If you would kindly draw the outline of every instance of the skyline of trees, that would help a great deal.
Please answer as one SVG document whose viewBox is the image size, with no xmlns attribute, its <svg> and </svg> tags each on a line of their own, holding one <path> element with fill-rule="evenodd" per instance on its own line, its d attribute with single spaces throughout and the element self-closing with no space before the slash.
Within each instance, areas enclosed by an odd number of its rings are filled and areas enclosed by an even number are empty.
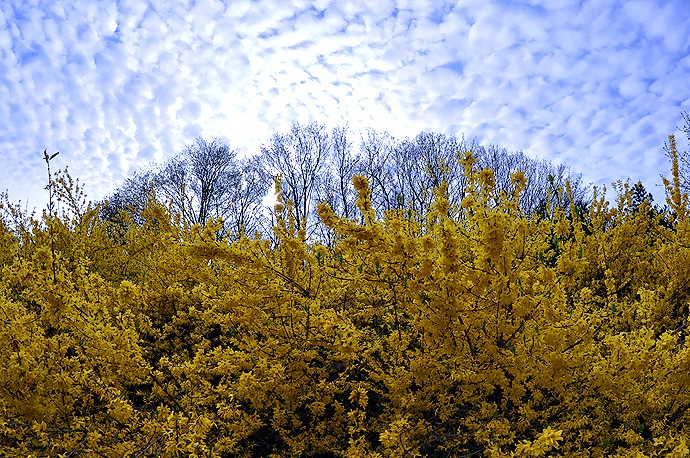
<svg viewBox="0 0 690 458">
<path fill-rule="evenodd" d="M 280 177 L 284 201 L 290 200 L 296 225 L 305 229 L 307 237 L 323 241 L 328 239 L 328 232 L 317 216 L 315 207 L 322 202 L 328 203 L 337 215 L 352 219 L 356 214 L 356 193 L 351 183 L 353 174 L 364 175 L 371 184 L 372 204 L 378 218 L 390 210 L 409 210 L 418 218 L 424 217 L 434 199 L 434 189 L 447 182 L 451 211 L 458 208 L 466 192 L 466 179 L 460 162 L 465 152 L 472 151 L 480 168 L 493 169 L 499 195 L 512 193 L 511 173 L 521 169 L 528 180 L 520 199 L 520 207 L 527 214 L 548 214 L 550 204 L 567 208 L 570 204 L 564 189 L 568 180 L 577 206 L 586 208 L 589 192 L 579 174 L 573 174 L 566 165 L 531 158 L 521 152 L 510 152 L 497 146 L 482 146 L 476 142 L 436 132 L 422 132 L 413 137 L 396 138 L 385 132 L 368 131 L 358 138 L 346 127 L 340 126 L 330 129 L 318 122 L 305 125 L 295 124 L 286 132 L 274 132 L 254 156 L 239 157 L 226 140 L 198 138 L 165 163 L 133 174 L 112 194 L 105 199 L 101 214 L 104 219 L 116 220 L 121 209 L 129 212 L 134 223 L 140 220 L 139 214 L 151 196 L 164 203 L 187 224 L 205 223 L 211 218 L 221 218 L 224 223 L 221 233 L 237 237 L 258 232 L 269 237 L 276 218 L 275 210 L 267 206 L 264 200 L 273 187 L 274 178 Z"/>
</svg>

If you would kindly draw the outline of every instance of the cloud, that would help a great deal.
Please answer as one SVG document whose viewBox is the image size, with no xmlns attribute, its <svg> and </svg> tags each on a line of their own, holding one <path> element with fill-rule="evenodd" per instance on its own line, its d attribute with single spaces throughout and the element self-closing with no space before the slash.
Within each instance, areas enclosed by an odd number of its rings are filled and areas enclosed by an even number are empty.
<svg viewBox="0 0 690 458">
<path fill-rule="evenodd" d="M 467 136 L 532 155 L 567 163 L 587 180 L 601 184 L 622 178 L 643 179 L 658 200 L 658 175 L 667 169 L 662 143 L 681 121 L 680 112 L 690 107 L 690 22 L 683 20 L 684 0 L 661 3 L 645 0 L 594 2 L 544 0 L 525 2 L 472 0 L 459 5 L 421 1 L 375 2 L 332 0 L 284 2 L 278 0 L 244 1 L 146 2 L 127 0 L 97 2 L 50 0 L 38 4 L 0 3 L 0 101 L 0 188 L 8 188 L 12 198 L 25 199 L 38 206 L 45 200 L 41 155 L 42 149 L 60 150 L 59 163 L 81 178 L 92 197 L 99 198 L 112 191 L 133 170 L 171 157 L 197 135 L 223 135 L 247 154 L 254 154 L 275 129 L 286 129 L 293 121 L 347 124 L 356 129 L 373 128 L 402 136 L 429 129 Z"/>
</svg>

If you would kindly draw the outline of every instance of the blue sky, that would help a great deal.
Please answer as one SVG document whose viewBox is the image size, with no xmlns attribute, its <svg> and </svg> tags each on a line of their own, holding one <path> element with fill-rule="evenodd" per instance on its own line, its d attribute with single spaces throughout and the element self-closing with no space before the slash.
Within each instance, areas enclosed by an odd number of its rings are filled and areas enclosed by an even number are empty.
<svg viewBox="0 0 690 458">
<path fill-rule="evenodd" d="M 96 201 L 115 189 L 132 171 L 174 155 L 198 135 L 224 137 L 246 154 L 254 154 L 274 130 L 286 130 L 292 122 L 316 121 L 333 127 L 347 123 L 355 133 L 368 127 L 404 137 L 427 129 L 468 137 L 557 162 L 565 162 L 587 182 L 602 185 L 620 179 L 640 180 L 663 203 L 659 175 L 670 169 L 662 149 L 668 133 L 676 133 L 682 150 L 688 145 L 678 127 L 682 125 L 681 111 L 690 111 L 690 7 L 687 0 L 530 0 L 400 1 L 376 0 L 258 1 L 4 0 L 0 4 L 0 191 L 9 190 L 10 200 L 41 207 L 47 201 L 42 150 L 61 151 L 52 168 L 69 166 L 70 173 L 86 185 L 87 194 Z"/>
</svg>

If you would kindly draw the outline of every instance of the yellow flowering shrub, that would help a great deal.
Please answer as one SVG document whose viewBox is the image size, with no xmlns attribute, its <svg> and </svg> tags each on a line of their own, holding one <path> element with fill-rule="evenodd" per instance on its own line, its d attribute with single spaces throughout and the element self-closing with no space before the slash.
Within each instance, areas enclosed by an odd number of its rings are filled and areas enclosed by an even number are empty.
<svg viewBox="0 0 690 458">
<path fill-rule="evenodd" d="M 675 217 L 646 210 L 626 211 L 624 186 L 616 206 L 597 195 L 587 212 L 552 205 L 546 217 L 523 215 L 517 202 L 527 183 L 522 172 L 512 175 L 513 191 L 497 191 L 492 170 L 477 170 L 471 154 L 462 159 L 468 184 L 465 199 L 451 206 L 446 185 L 437 189 L 434 204 L 423 216 L 401 209 L 376 218 L 366 177 L 354 176 L 362 222 L 339 217 L 327 204 L 318 207 L 319 216 L 333 234 L 331 247 L 307 240 L 304 227 L 296 227 L 292 202 L 279 199 L 273 237 L 242 237 L 233 242 L 219 237 L 221 221 L 188 227 L 152 199 L 143 215 L 144 224 L 102 222 L 90 205 L 19 227 L 6 215 L 0 222 L 0 370 L 0 448 L 5 456 L 374 456 L 688 456 L 690 360 L 686 331 L 690 293 L 690 229 L 681 207 L 686 201 L 668 181 Z M 75 184 L 65 178 L 61 189 L 66 197 Z"/>
</svg>

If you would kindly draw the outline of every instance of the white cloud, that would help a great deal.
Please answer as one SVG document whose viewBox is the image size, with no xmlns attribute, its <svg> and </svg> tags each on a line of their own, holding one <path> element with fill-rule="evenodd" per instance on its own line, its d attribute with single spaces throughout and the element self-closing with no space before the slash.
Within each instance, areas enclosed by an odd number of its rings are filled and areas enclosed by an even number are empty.
<svg viewBox="0 0 690 458">
<path fill-rule="evenodd" d="M 647 90 L 647 85 L 636 75 L 630 75 L 621 81 L 619 88 L 620 93 L 623 97 L 630 98 L 634 98 L 643 95 Z"/>
<path fill-rule="evenodd" d="M 586 2 L 545 0 L 528 2 L 475 1 L 456 6 L 426 1 L 248 1 L 144 2 L 128 0 L 98 2 L 54 0 L 36 6 L 0 3 L 0 101 L 0 149 L 0 188 L 10 188 L 11 198 L 30 198 L 35 205 L 44 200 L 40 151 L 61 149 L 60 161 L 85 183 L 95 199 L 109 192 L 134 169 L 170 157 L 197 135 L 224 135 L 247 153 L 256 152 L 274 129 L 285 129 L 295 120 L 373 128 L 407 136 L 426 129 L 460 133 L 532 155 L 566 162 L 588 180 L 605 183 L 628 176 L 648 181 L 651 191 L 666 166 L 661 149 L 666 136 L 680 123 L 680 109 L 689 109 L 690 22 L 683 20 L 684 0 L 657 3 L 649 1 Z"/>
</svg>

